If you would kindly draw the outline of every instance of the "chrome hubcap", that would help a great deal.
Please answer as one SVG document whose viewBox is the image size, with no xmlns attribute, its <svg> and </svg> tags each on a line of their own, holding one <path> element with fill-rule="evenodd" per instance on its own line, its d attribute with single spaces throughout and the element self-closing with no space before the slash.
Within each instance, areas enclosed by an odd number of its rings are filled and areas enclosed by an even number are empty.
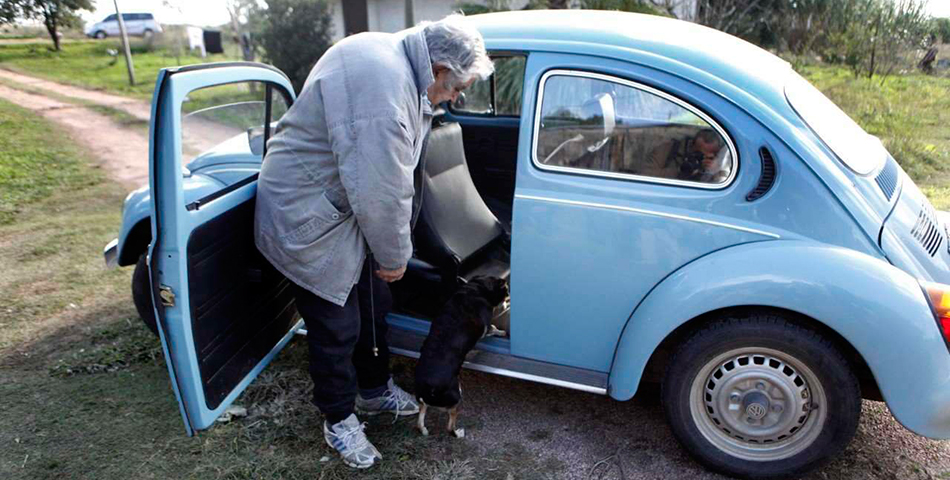
<svg viewBox="0 0 950 480">
<path fill-rule="evenodd" d="M 716 357 L 704 366 L 694 380 L 690 392 L 693 418 L 703 435 L 718 448 L 742 459 L 765 461 L 782 459 L 796 454 L 811 444 L 820 432 L 825 420 L 825 394 L 815 375 L 800 361 L 782 352 L 761 348 L 744 348 L 730 351 Z"/>
</svg>

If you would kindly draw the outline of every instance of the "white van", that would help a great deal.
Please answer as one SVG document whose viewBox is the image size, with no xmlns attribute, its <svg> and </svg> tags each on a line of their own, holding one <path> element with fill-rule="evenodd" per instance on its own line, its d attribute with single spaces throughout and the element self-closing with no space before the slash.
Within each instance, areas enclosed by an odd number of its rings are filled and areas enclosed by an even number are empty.
<svg viewBox="0 0 950 480">
<path fill-rule="evenodd" d="M 155 20 L 153 14 L 149 13 L 123 13 L 123 18 L 128 35 L 141 36 L 145 38 L 149 38 L 156 33 L 162 33 L 162 28 Z M 103 39 L 109 36 L 116 36 L 120 35 L 119 23 L 116 14 L 111 14 L 101 21 L 86 27 L 85 32 L 86 36 L 99 39 Z"/>
</svg>

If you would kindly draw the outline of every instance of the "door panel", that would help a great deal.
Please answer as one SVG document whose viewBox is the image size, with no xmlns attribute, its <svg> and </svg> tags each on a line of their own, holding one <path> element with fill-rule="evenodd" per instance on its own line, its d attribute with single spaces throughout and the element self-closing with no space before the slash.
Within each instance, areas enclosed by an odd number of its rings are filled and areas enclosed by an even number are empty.
<svg viewBox="0 0 950 480">
<path fill-rule="evenodd" d="M 253 240 L 254 200 L 250 199 L 196 228 L 187 242 L 188 260 L 190 311 L 197 358 L 208 409 L 216 409 L 231 390 L 280 340 L 293 325 L 295 314 L 291 284 L 257 251 Z"/>
<path fill-rule="evenodd" d="M 727 215 L 746 206 L 745 197 L 755 178 L 734 176 L 739 164 L 730 163 L 732 175 L 717 183 L 680 166 L 684 159 L 665 153 L 682 144 L 682 137 L 699 137 L 696 127 L 713 137 L 722 133 L 718 147 L 724 158 L 741 159 L 725 129 L 719 129 L 714 119 L 731 119 L 731 135 L 759 135 L 762 129 L 727 102 L 679 78 L 625 62 L 574 55 L 535 53 L 528 57 L 512 228 L 511 295 L 511 353 L 517 356 L 602 372 L 609 372 L 618 338 L 639 303 L 657 283 L 699 257 L 729 246 L 775 238 L 752 223 Z M 674 175 L 689 173 L 681 177 L 664 177 L 666 171 L 646 168 L 656 156 L 669 164 Z M 559 72 L 566 72 L 568 83 L 544 91 L 545 81 Z M 591 75 L 607 78 L 593 83 Z"/>
<path fill-rule="evenodd" d="M 157 318 L 170 375 L 188 433 L 209 427 L 292 337 L 297 327 L 290 283 L 262 258 L 253 243 L 256 173 L 201 199 L 191 198 L 186 189 L 190 183 L 182 172 L 183 148 L 191 156 L 211 155 L 245 164 L 251 156 L 259 160 L 264 152 L 253 145 L 263 145 L 270 134 L 271 109 L 275 94 L 288 104 L 293 101 L 292 86 L 280 72 L 259 64 L 215 64 L 163 70 L 158 77 L 152 110 L 150 184 L 153 193 L 153 240 L 149 253 L 149 266 Z M 206 146 L 191 140 L 190 135 L 213 141 Z M 227 139 L 204 135 L 215 131 Z M 206 151 L 192 151 L 197 144 Z"/>
</svg>

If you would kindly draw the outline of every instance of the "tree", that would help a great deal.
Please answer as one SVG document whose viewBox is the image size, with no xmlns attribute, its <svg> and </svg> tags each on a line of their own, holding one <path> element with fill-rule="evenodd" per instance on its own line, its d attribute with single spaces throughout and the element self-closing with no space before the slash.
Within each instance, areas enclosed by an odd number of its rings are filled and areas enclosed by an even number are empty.
<svg viewBox="0 0 950 480">
<path fill-rule="evenodd" d="M 264 52 L 264 59 L 287 74 L 296 90 L 300 92 L 312 67 L 323 54 L 332 44 L 332 36 L 331 13 L 326 0 L 267 0 L 267 8 L 260 37 Z"/>
<path fill-rule="evenodd" d="M 59 28 L 77 25 L 81 23 L 77 12 L 81 10 L 93 10 L 92 0 L 0 0 L 0 23 L 12 23 L 18 20 L 41 20 L 46 28 L 53 42 L 55 51 L 60 51 Z"/>
<path fill-rule="evenodd" d="M 231 28 L 235 37 L 235 41 L 241 48 L 242 56 L 245 61 L 254 61 L 257 53 L 259 41 L 257 37 L 260 35 L 264 10 L 258 0 L 227 0 L 226 6 L 230 17 Z"/>
<path fill-rule="evenodd" d="M 598 10 L 614 10 L 628 12 L 649 14 L 658 15 L 669 15 L 668 11 L 644 0 L 582 0 L 580 7 L 585 9 Z"/>
<path fill-rule="evenodd" d="M 936 34 L 942 43 L 946 44 L 950 44 L 950 18 L 939 18 L 934 20 L 934 29 Z"/>
</svg>

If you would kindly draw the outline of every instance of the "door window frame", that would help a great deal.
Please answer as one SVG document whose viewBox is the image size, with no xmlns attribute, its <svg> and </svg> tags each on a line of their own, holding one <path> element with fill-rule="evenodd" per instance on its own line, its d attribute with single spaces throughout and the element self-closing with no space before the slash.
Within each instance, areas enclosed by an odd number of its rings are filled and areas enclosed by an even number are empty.
<svg viewBox="0 0 950 480">
<path fill-rule="evenodd" d="M 733 184 L 739 170 L 739 159 L 738 150 L 728 132 L 714 119 L 698 108 L 668 93 L 644 84 L 612 75 L 572 69 L 551 69 L 542 74 L 537 92 L 532 132 L 531 155 L 531 163 L 539 170 L 559 173 L 648 183 L 708 190 L 722 190 Z M 702 119 L 722 137 L 733 158 L 734 164 L 729 177 L 721 183 L 712 184 L 693 181 L 661 178 L 648 176 L 542 164 L 538 159 L 538 146 L 545 87 L 547 80 L 555 76 L 565 76 L 599 80 L 617 84 L 658 96 L 683 108 Z"/>
<path fill-rule="evenodd" d="M 494 118 L 515 119 L 521 118 L 524 114 L 523 107 L 520 115 L 501 115 L 497 114 L 496 103 L 496 78 L 494 70 L 488 79 L 490 79 L 489 98 L 490 111 L 481 113 L 463 110 L 458 110 L 453 107 L 452 102 L 447 102 L 447 109 L 453 116 L 460 117 Z M 521 77 L 522 91 L 521 104 L 524 105 L 524 84 L 526 76 L 528 58 L 529 54 L 526 52 L 511 50 L 505 50 L 503 51 L 488 52 L 488 56 L 491 60 L 493 64 L 496 59 L 519 57 L 524 57 L 524 66 Z"/>
</svg>

